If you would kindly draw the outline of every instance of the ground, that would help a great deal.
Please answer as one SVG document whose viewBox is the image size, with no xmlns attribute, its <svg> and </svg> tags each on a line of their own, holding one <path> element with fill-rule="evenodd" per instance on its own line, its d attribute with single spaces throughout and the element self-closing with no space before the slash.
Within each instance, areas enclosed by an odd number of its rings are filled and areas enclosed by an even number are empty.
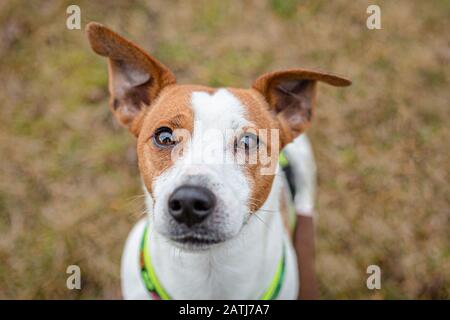
<svg viewBox="0 0 450 320">
<path fill-rule="evenodd" d="M 285 0 L 237 1 L 153 1 L 56 1 L 5 1 L 0 4 L 0 122 L 0 298 L 38 298 L 89 299 L 120 298 L 119 265 L 124 240 L 131 227 L 143 214 L 142 192 L 136 162 L 135 139 L 117 124 L 108 110 L 106 61 L 91 52 L 83 30 L 66 30 L 66 6 L 76 3 L 81 7 L 82 26 L 93 20 L 107 25 L 139 43 L 174 71 L 180 83 L 195 83 L 216 86 L 248 86 L 261 73 L 282 68 L 305 67 L 335 72 L 351 78 L 354 84 L 345 90 L 320 84 L 316 118 L 309 132 L 318 165 L 317 269 L 322 298 L 390 299 L 395 298 L 450 298 L 450 284 L 449 112 L 450 46 L 449 37 L 450 1 L 376 1 L 381 8 L 382 30 L 368 30 L 366 25 L 368 1 Z M 73 264 L 79 265 L 82 272 L 82 291 L 66 289 L 66 267 Z M 382 272 L 381 290 L 372 291 L 366 288 L 366 267 L 379 264 Z"/>
</svg>

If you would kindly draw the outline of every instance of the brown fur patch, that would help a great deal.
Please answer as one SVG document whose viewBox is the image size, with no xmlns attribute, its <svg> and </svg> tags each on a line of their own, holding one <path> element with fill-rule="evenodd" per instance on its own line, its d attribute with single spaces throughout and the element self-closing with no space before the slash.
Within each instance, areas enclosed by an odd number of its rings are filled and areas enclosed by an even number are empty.
<svg viewBox="0 0 450 320">
<path fill-rule="evenodd" d="M 173 130 L 180 129 L 188 130 L 192 135 L 194 122 L 194 115 L 191 106 L 191 100 L 192 92 L 197 91 L 203 91 L 211 93 L 214 89 L 202 86 L 188 85 L 174 85 L 164 88 L 160 95 L 148 111 L 143 117 L 141 130 L 138 137 L 137 146 L 138 161 L 141 174 L 148 191 L 151 193 L 154 179 L 161 175 L 166 169 L 173 165 L 171 154 L 173 148 L 159 148 L 153 142 L 153 137 L 156 130 L 161 127 L 168 127 Z"/>
<path fill-rule="evenodd" d="M 267 137 L 264 137 L 261 141 L 260 148 L 266 148 L 268 156 L 272 154 L 272 149 L 276 148 L 280 151 L 279 141 L 271 141 L 270 129 L 279 129 L 279 123 L 269 110 L 269 106 L 260 93 L 253 89 L 242 89 L 228 88 L 229 91 L 239 99 L 246 109 L 246 118 L 251 121 L 257 130 L 262 129 L 268 129 Z M 266 175 L 260 174 L 264 164 L 258 159 L 257 164 L 249 164 L 245 165 L 245 168 L 247 176 L 250 181 L 252 192 L 250 200 L 250 208 L 251 212 L 255 212 L 263 205 L 269 194 L 273 184 L 274 174 Z M 278 161 L 278 151 L 272 159 L 274 166 Z"/>
</svg>

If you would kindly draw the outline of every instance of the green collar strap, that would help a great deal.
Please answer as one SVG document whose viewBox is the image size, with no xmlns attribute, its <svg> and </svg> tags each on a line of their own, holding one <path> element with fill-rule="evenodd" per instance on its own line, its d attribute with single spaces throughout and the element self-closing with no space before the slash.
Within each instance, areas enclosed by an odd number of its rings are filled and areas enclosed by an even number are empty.
<svg viewBox="0 0 450 320">
<path fill-rule="evenodd" d="M 148 239 L 147 233 L 148 229 L 146 225 L 141 243 L 140 258 L 141 272 L 141 276 L 148 291 L 153 300 L 171 300 L 171 298 L 159 281 L 157 277 L 152 263 L 147 239 Z M 260 298 L 260 300 L 273 300 L 277 298 L 281 289 L 285 274 L 285 247 L 283 244 L 283 249 L 282 256 L 279 262 L 274 276 L 269 286 L 265 292 Z"/>
</svg>

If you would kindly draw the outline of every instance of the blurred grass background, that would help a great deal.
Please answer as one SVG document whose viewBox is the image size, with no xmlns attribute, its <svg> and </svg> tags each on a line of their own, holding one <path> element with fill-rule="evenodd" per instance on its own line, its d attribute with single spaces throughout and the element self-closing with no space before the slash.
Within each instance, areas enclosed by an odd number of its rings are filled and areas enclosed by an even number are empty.
<svg viewBox="0 0 450 320">
<path fill-rule="evenodd" d="M 116 124 L 108 109 L 106 60 L 94 55 L 88 46 L 83 30 L 66 30 L 66 6 L 76 3 L 81 7 L 82 25 L 94 20 L 108 25 L 141 45 L 174 70 L 180 83 L 196 83 L 214 86 L 248 86 L 261 73 L 277 69 L 295 67 L 317 68 L 346 75 L 354 81 L 353 86 L 344 90 L 322 85 L 319 89 L 317 116 L 309 135 L 313 142 L 319 170 L 317 245 L 317 269 L 323 298 L 401 298 L 449 298 L 450 287 L 449 190 L 449 121 L 450 1 L 375 1 L 382 9 L 382 31 L 366 29 L 366 7 L 374 1 L 279 0 L 247 1 L 151 1 L 3 1 L 0 5 L 0 143 L 0 298 L 120 298 L 119 265 L 123 244 L 132 225 L 142 214 L 143 205 L 134 149 L 134 138 Z M 372 292 L 366 288 L 366 267 L 373 263 L 382 268 L 382 290 Z M 82 291 L 66 289 L 66 267 L 72 264 L 80 265 L 82 272 Z"/>
</svg>

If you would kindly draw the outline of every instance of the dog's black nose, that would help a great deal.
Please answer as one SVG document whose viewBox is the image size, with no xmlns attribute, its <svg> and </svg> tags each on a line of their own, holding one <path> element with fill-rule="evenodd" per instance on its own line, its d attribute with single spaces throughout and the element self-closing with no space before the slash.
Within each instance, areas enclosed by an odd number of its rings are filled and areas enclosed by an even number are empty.
<svg viewBox="0 0 450 320">
<path fill-rule="evenodd" d="M 186 185 L 178 188 L 173 192 L 169 199 L 168 205 L 170 213 L 176 221 L 183 223 L 190 227 L 201 222 L 210 214 L 211 214 L 216 204 L 216 198 L 212 192 L 206 188 L 197 186 Z"/>
</svg>

